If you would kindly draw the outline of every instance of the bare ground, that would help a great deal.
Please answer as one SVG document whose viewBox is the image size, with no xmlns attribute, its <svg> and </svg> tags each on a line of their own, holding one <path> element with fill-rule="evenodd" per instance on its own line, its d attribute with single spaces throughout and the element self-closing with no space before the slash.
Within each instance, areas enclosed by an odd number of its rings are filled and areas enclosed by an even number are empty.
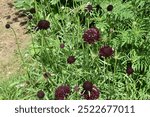
<svg viewBox="0 0 150 117">
<path fill-rule="evenodd" d="M 21 50 L 24 50 L 27 46 L 29 42 L 29 35 L 26 34 L 26 22 L 27 18 L 22 14 L 20 13 L 14 8 L 13 3 L 15 1 L 11 0 L 0 0 L 0 80 L 8 78 L 15 73 L 20 72 L 21 69 L 20 60 L 19 56 L 16 54 L 17 48 L 15 40 L 15 37 L 13 31 L 10 29 L 6 29 L 5 27 L 6 23 L 9 23 L 13 29 L 14 29 L 16 33 L 18 38 L 19 38 L 19 42 L 20 44 Z"/>
</svg>

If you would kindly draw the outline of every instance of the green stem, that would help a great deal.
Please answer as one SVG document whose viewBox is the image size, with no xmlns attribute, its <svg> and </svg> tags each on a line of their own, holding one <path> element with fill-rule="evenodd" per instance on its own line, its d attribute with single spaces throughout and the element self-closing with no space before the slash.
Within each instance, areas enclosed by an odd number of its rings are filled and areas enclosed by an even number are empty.
<svg viewBox="0 0 150 117">
<path fill-rule="evenodd" d="M 25 62 L 22 54 L 20 49 L 18 39 L 15 31 L 12 27 L 11 29 L 13 32 L 15 36 L 15 39 L 17 47 L 21 60 L 23 64 L 24 66 L 25 64 Z M 26 70 L 29 78 L 30 78 L 30 74 L 29 74 L 28 70 Z"/>
</svg>

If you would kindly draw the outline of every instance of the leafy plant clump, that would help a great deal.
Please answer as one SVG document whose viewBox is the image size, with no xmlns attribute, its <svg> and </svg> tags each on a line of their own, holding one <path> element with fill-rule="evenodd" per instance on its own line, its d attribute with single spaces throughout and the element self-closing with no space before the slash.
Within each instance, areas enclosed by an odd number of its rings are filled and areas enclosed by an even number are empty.
<svg viewBox="0 0 150 117">
<path fill-rule="evenodd" d="M 32 35 L 32 44 L 27 52 L 26 56 L 24 58 L 26 62 L 26 66 L 28 69 L 29 77 L 24 79 L 30 83 L 26 85 L 26 93 L 21 93 L 29 98 L 24 99 L 50 99 L 48 100 L 59 99 L 78 100 L 85 99 L 89 100 L 100 99 L 150 99 L 150 45 L 150 13 L 148 9 L 150 9 L 150 2 L 143 0 L 103 0 L 100 2 L 97 0 L 53 0 L 49 2 L 49 0 L 17 0 L 16 5 L 18 8 L 26 10 L 28 15 L 32 16 L 28 23 L 28 29 Z"/>
</svg>

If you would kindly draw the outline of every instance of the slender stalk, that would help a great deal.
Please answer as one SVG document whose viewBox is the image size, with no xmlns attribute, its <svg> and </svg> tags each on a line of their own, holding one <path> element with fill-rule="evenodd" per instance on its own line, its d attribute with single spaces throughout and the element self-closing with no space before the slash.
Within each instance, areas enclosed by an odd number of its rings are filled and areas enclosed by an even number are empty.
<svg viewBox="0 0 150 117">
<path fill-rule="evenodd" d="M 24 66 L 25 64 L 25 62 L 22 54 L 20 48 L 17 36 L 15 31 L 11 26 L 11 30 L 12 30 L 14 34 L 17 47 L 17 49 L 19 53 L 21 60 Z M 26 70 L 27 73 L 29 78 L 30 78 L 30 75 L 28 70 Z"/>
</svg>

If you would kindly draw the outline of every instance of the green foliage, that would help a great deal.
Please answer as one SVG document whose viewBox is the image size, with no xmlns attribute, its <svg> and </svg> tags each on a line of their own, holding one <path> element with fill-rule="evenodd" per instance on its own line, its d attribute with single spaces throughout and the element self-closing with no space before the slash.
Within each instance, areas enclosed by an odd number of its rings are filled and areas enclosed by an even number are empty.
<svg viewBox="0 0 150 117">
<path fill-rule="evenodd" d="M 50 29 L 46 30 L 40 30 L 32 33 L 33 35 L 33 42 L 28 52 L 28 56 L 25 58 L 28 64 L 28 69 L 30 73 L 30 79 L 29 79 L 30 85 L 26 89 L 28 93 L 24 98 L 22 96 L 23 89 L 11 88 L 17 84 L 12 84 L 8 87 L 0 88 L 3 95 L 1 99 L 15 99 L 18 95 L 17 99 L 36 99 L 35 95 L 37 90 L 43 89 L 46 93 L 45 99 L 54 99 L 54 93 L 56 88 L 62 84 L 70 84 L 73 93 L 67 99 L 81 99 L 80 94 L 73 91 L 74 86 L 79 85 L 81 89 L 79 92 L 82 92 L 82 85 L 85 80 L 91 81 L 100 89 L 101 93 L 100 99 L 150 99 L 150 49 L 150 13 L 148 9 L 150 9 L 150 2 L 147 0 L 127 0 L 124 3 L 120 0 L 91 0 L 90 2 L 93 6 L 93 13 L 85 13 L 84 10 L 89 0 L 77 0 L 73 2 L 73 7 L 71 2 L 63 4 L 60 0 L 53 0 L 50 2 L 46 0 L 39 2 L 24 0 L 20 0 L 16 2 L 16 6 L 23 9 L 28 9 L 34 7 L 36 10 L 36 14 L 34 14 L 34 19 L 30 23 L 29 27 L 36 26 L 39 20 L 44 19 L 50 21 Z M 85 30 L 89 28 L 89 24 L 93 21 L 95 21 L 95 26 L 101 31 L 101 40 L 93 45 L 84 44 L 82 37 Z M 110 45 L 116 51 L 113 57 L 107 59 L 101 60 L 98 55 L 98 49 L 104 45 Z M 134 72 L 132 75 L 126 75 L 126 67 L 127 61 L 131 61 Z M 74 64 L 67 64 L 67 57 L 73 54 L 77 59 Z M 53 74 L 49 79 L 51 80 L 44 80 L 43 75 L 45 71 L 49 72 Z M 85 16 L 85 25 L 81 26 L 79 20 L 81 15 Z M 102 8 L 101 13 L 97 13 L 95 7 L 98 3 Z M 112 12 L 107 11 L 107 6 L 111 4 L 114 7 Z M 65 43 L 65 48 L 63 49 L 59 47 L 61 43 Z M 12 90 L 16 90 L 15 94 L 12 94 L 13 97 L 10 96 Z M 4 94 L 5 91 L 10 93 Z"/>
</svg>

